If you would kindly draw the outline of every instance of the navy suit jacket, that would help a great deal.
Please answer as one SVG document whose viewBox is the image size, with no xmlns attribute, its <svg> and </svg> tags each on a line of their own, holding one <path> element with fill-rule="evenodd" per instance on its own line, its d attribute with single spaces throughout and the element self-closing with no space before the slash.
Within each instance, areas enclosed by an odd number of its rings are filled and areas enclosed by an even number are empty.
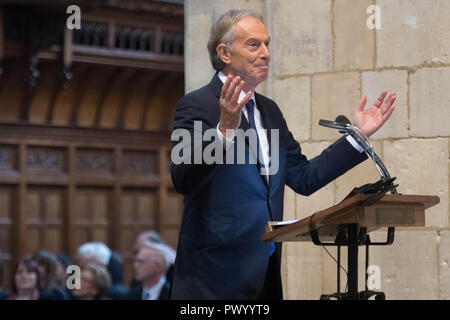
<svg viewBox="0 0 450 320">
<path fill-rule="evenodd" d="M 139 282 L 135 287 L 131 288 L 127 295 L 126 295 L 124 299 L 127 300 L 142 300 L 142 296 L 143 286 L 141 282 Z M 164 284 L 160 292 L 159 296 L 157 300 L 167 300 L 169 299 L 170 291 L 170 282 L 167 280 Z"/>
<path fill-rule="evenodd" d="M 309 160 L 302 154 L 299 143 L 294 139 L 278 106 L 274 101 L 255 92 L 256 104 L 261 114 L 263 125 L 270 139 L 270 129 L 279 129 L 279 171 L 274 175 L 270 175 L 269 184 L 261 174 L 256 164 L 171 164 L 171 177 L 176 190 L 185 195 L 184 208 L 175 263 L 171 299 L 256 299 L 263 287 L 271 250 L 271 244 L 260 240 L 268 220 L 283 221 L 283 202 L 285 184 L 301 195 L 310 195 L 367 158 L 364 153 L 360 153 L 343 137 L 324 150 L 319 156 Z M 206 129 L 216 128 L 220 117 L 219 99 L 223 85 L 216 73 L 209 84 L 184 96 L 178 103 L 176 110 L 173 129 L 186 129 L 193 135 L 195 121 L 201 121 L 203 133 Z M 240 129 L 246 130 L 250 127 L 243 113 Z M 281 259 L 281 244 L 277 243 L 275 254 L 277 259 Z M 203 148 L 210 142 L 204 142 Z"/>
</svg>

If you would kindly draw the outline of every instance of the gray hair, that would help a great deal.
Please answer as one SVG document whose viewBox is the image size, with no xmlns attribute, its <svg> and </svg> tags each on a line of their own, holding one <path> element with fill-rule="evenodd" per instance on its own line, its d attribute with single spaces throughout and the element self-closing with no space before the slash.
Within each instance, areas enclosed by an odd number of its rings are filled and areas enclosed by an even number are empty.
<svg viewBox="0 0 450 320">
<path fill-rule="evenodd" d="M 150 248 L 155 250 L 162 254 L 164 258 L 166 266 L 166 268 L 170 267 L 174 262 L 176 257 L 176 251 L 174 250 L 169 246 L 163 243 L 157 243 L 150 241 L 145 241 L 143 245 L 143 248 Z"/>
<path fill-rule="evenodd" d="M 165 244 L 165 241 L 164 241 L 159 233 L 155 231 L 151 230 L 147 231 L 145 231 L 139 234 L 138 237 L 144 237 L 146 241 L 149 241 L 155 243 L 160 243 Z"/>
<path fill-rule="evenodd" d="M 98 264 L 99 263 L 105 265 L 105 266 L 109 264 L 110 259 L 112 253 L 109 247 L 107 247 L 105 243 L 99 242 L 89 242 L 80 246 L 78 250 L 78 257 L 83 258 L 95 258 Z"/>
<path fill-rule="evenodd" d="M 212 26 L 209 39 L 207 46 L 209 54 L 210 59 L 213 67 L 216 71 L 220 71 L 225 65 L 218 54 L 216 49 L 219 44 L 224 43 L 231 51 L 231 47 L 235 39 L 234 30 L 235 30 L 235 26 L 239 20 L 245 17 L 249 16 L 254 18 L 263 22 L 263 18 L 260 14 L 253 11 L 247 10 L 230 10 L 220 16 L 216 23 Z"/>
</svg>

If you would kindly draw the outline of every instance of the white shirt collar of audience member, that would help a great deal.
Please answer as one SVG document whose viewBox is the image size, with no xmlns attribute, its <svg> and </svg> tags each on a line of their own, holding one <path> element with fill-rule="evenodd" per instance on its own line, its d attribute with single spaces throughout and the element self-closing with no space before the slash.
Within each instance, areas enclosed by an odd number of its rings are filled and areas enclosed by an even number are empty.
<svg viewBox="0 0 450 320">
<path fill-rule="evenodd" d="M 158 300 L 161 291 L 166 281 L 166 280 L 165 276 L 162 276 L 159 282 L 152 287 L 148 288 L 149 287 L 143 287 L 142 293 L 142 297 L 141 295 L 142 300 Z"/>
</svg>

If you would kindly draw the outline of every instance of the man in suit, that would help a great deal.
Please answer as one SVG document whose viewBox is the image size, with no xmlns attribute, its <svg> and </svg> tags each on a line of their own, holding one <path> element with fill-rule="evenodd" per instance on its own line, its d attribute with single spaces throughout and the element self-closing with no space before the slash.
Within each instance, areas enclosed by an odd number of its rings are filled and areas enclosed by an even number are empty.
<svg viewBox="0 0 450 320">
<path fill-rule="evenodd" d="M 173 278 L 173 264 L 175 260 L 176 252 L 168 245 L 165 242 L 159 233 L 153 230 L 149 230 L 141 233 L 137 236 L 134 247 L 133 254 L 135 258 L 140 250 L 147 245 L 156 245 L 160 250 L 163 254 L 165 259 L 168 266 L 165 276 L 168 282 L 171 283 Z M 141 285 L 140 281 L 133 278 L 129 286 L 131 290 Z"/>
<path fill-rule="evenodd" d="M 184 96 L 178 103 L 174 121 L 171 175 L 176 190 L 185 195 L 183 217 L 179 236 L 171 299 L 282 299 L 282 291 L 280 271 L 281 243 L 260 242 L 267 220 L 282 221 L 283 217 L 284 186 L 287 185 L 299 194 L 310 195 L 367 158 L 351 137 L 342 137 L 316 157 L 309 160 L 303 155 L 299 144 L 293 137 L 279 108 L 275 102 L 255 92 L 257 85 L 267 79 L 270 60 L 269 37 L 260 14 L 248 11 L 231 10 L 221 16 L 212 28 L 208 45 L 211 62 L 217 71 L 209 84 Z M 198 161 L 195 157 L 209 146 L 207 141 L 196 141 L 194 136 L 212 130 L 216 133 L 214 138 L 224 144 L 222 151 L 225 155 L 232 154 L 236 158 L 237 149 L 236 134 L 238 129 L 257 131 L 257 144 L 245 141 L 246 164 Z M 391 94 L 384 102 L 387 92 L 383 92 L 378 100 L 369 109 L 365 110 L 366 98 L 364 94 L 355 114 L 354 123 L 368 137 L 380 128 L 392 113 L 395 94 Z M 180 130 L 188 131 L 194 139 L 183 143 L 186 148 L 182 149 L 184 162 L 174 161 L 177 142 L 174 136 Z M 279 162 L 275 171 L 260 171 L 271 166 L 271 160 Z M 251 149 L 259 154 L 256 163 L 249 161 Z M 273 156 L 274 144 L 279 151 Z"/>
<path fill-rule="evenodd" d="M 133 266 L 135 274 L 135 279 L 140 282 L 135 287 L 131 288 L 129 293 L 126 298 L 129 300 L 166 300 L 169 298 L 170 288 L 170 284 L 165 275 L 167 270 L 168 265 L 163 253 L 158 244 L 153 244 L 146 242 L 140 249 L 134 259 Z"/>
</svg>

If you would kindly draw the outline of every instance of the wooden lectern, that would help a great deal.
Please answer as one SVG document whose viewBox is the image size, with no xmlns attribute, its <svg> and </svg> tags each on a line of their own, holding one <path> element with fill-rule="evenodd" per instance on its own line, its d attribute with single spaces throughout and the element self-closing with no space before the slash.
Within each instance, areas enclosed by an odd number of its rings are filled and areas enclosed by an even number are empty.
<svg viewBox="0 0 450 320">
<path fill-rule="evenodd" d="M 308 217 L 292 223 L 274 222 L 267 222 L 266 231 L 262 236 L 262 240 L 278 242 L 289 241 L 310 241 L 319 246 L 338 246 L 338 290 L 337 294 L 322 297 L 334 297 L 338 299 L 367 299 L 374 294 L 376 299 L 384 299 L 384 293 L 367 291 L 368 248 L 372 245 L 389 245 L 393 243 L 395 227 L 425 227 L 425 210 L 440 202 L 438 196 L 390 194 L 381 195 L 371 194 L 357 194 L 329 208 L 315 213 Z M 340 293 L 340 246 L 348 246 L 348 293 Z M 366 291 L 358 292 L 358 246 L 366 245 Z M 386 242 L 371 242 L 368 233 L 383 227 L 388 227 L 387 238 Z"/>
</svg>

